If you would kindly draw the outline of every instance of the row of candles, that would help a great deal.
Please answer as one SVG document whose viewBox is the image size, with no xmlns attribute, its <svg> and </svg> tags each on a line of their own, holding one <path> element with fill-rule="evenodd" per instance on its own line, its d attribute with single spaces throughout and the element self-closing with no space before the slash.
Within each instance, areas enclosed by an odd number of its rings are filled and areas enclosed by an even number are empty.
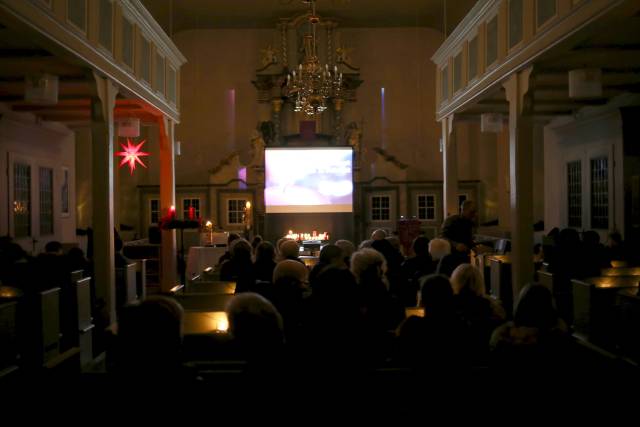
<svg viewBox="0 0 640 427">
<path fill-rule="evenodd" d="M 174 205 L 171 205 L 168 212 L 168 217 L 171 221 L 176 219 L 176 209 Z M 189 207 L 188 210 L 188 218 L 186 219 L 193 221 L 197 220 L 195 212 L 196 212 L 194 207 Z"/>
<path fill-rule="evenodd" d="M 285 237 L 286 238 L 298 241 L 329 241 L 329 232 L 318 233 L 315 229 L 312 233 L 295 233 L 290 229 Z"/>
</svg>

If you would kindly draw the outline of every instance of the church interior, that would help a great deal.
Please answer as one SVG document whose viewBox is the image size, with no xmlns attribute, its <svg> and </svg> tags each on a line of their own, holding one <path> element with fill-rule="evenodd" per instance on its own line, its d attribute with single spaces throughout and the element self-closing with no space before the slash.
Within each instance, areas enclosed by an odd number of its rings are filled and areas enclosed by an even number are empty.
<svg viewBox="0 0 640 427">
<path fill-rule="evenodd" d="M 631 0 L 0 0 L 0 241 L 0 386 L 28 381 L 179 381 L 186 387 L 232 386 L 255 376 L 366 376 L 382 383 L 391 378 L 408 382 L 445 370 L 496 375 L 516 369 L 581 372 L 605 369 L 637 372 L 640 356 L 640 1 Z"/>
</svg>

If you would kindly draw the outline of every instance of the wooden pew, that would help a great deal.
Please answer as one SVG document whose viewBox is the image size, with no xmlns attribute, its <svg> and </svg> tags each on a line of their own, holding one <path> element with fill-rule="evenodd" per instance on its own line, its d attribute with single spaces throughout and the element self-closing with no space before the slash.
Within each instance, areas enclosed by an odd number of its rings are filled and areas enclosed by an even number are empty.
<svg viewBox="0 0 640 427">
<path fill-rule="evenodd" d="M 609 277 L 618 276 L 640 276 L 640 267 L 620 267 L 616 268 L 605 268 L 601 269 L 601 276 Z"/>
<path fill-rule="evenodd" d="M 491 294 L 491 267 L 490 258 L 497 254 L 491 253 L 479 253 L 472 256 L 472 263 L 478 270 L 483 280 L 485 287 L 485 291 L 487 294 Z"/>
<path fill-rule="evenodd" d="M 185 288 L 185 293 L 204 293 L 220 295 L 231 295 L 235 294 L 236 282 L 224 281 L 209 281 L 198 280 L 189 282 Z"/>
<path fill-rule="evenodd" d="M 136 263 L 132 263 L 120 268 L 116 268 L 116 296 L 117 306 L 121 307 L 127 304 L 133 303 L 138 300 L 136 280 Z"/>
<path fill-rule="evenodd" d="M 93 330 L 95 327 L 91 313 L 91 278 L 84 278 L 77 281 L 75 286 L 77 300 L 76 313 L 78 337 L 78 342 L 80 362 L 80 366 L 83 368 L 90 366 L 93 361 Z"/>
<path fill-rule="evenodd" d="M 508 317 L 512 317 L 513 313 L 514 300 L 512 283 L 511 266 L 510 257 L 503 255 L 493 255 L 489 257 L 490 269 L 491 296 L 501 301 Z"/>
<path fill-rule="evenodd" d="M 76 290 L 77 282 L 83 278 L 84 274 L 83 270 L 74 270 L 69 275 L 69 282 L 65 284 L 61 287 L 59 313 L 60 311 L 60 329 L 61 335 L 60 346 L 60 350 L 64 352 L 70 348 L 78 345 L 78 334 L 76 314 L 77 310 L 77 294 Z"/>
<path fill-rule="evenodd" d="M 590 341 L 606 348 L 611 347 L 615 344 L 618 292 L 625 289 L 632 289 L 637 290 L 640 277 L 636 276 L 619 276 L 615 277 L 597 277 L 580 280 L 572 279 L 573 297 L 573 325 L 575 333 L 583 336 Z"/>
<path fill-rule="evenodd" d="M 573 293 L 571 283 L 560 278 L 552 272 L 539 270 L 538 272 L 538 282 L 549 289 L 554 297 L 556 306 L 559 316 L 569 324 L 573 323 L 574 310 L 573 309 Z"/>
<path fill-rule="evenodd" d="M 619 325 L 618 344 L 623 355 L 628 357 L 640 364 L 640 295 L 637 288 L 627 288 L 618 292 L 618 301 L 620 308 L 620 320 Z"/>
<path fill-rule="evenodd" d="M 19 355 L 19 348 L 17 330 L 17 317 L 18 301 L 7 301 L 0 304 L 0 371 L 8 373 L 12 372 L 17 367 Z"/>
<path fill-rule="evenodd" d="M 200 311 L 215 312 L 224 311 L 227 303 L 233 296 L 233 295 L 226 294 L 192 293 L 178 293 L 173 296 L 182 306 L 186 311 Z"/>
<path fill-rule="evenodd" d="M 60 353 L 60 317 L 59 313 L 60 303 L 60 288 L 53 288 L 40 292 L 41 323 L 40 321 L 41 339 L 41 357 L 42 363 L 46 363 L 58 357 Z"/>
<path fill-rule="evenodd" d="M 140 300 L 146 299 L 147 275 L 147 259 L 141 259 L 136 261 L 136 287 L 137 295 Z"/>
</svg>

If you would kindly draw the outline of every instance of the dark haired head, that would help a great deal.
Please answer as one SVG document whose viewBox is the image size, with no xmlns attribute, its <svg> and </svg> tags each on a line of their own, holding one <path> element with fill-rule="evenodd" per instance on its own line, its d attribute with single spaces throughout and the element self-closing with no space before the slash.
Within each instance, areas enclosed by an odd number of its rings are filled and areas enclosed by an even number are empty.
<svg viewBox="0 0 640 427">
<path fill-rule="evenodd" d="M 45 252 L 48 253 L 61 253 L 62 251 L 62 245 L 60 242 L 56 241 L 49 241 L 45 246 Z"/>
<path fill-rule="evenodd" d="M 421 298 L 420 303 L 422 307 L 424 307 L 426 313 L 433 314 L 447 313 L 451 311 L 453 306 L 453 291 L 449 279 L 443 275 L 433 274 L 423 278 L 421 282 Z"/>
<path fill-rule="evenodd" d="M 527 284 L 520 293 L 519 298 L 515 308 L 514 323 L 518 326 L 532 327 L 544 330 L 552 328 L 557 323 L 558 319 L 557 313 L 554 306 L 551 292 L 545 286 L 538 284 Z"/>
<path fill-rule="evenodd" d="M 413 240 L 412 247 L 413 250 L 416 255 L 423 255 L 428 253 L 429 249 L 429 244 L 430 240 L 426 237 L 422 236 L 418 236 Z"/>
</svg>

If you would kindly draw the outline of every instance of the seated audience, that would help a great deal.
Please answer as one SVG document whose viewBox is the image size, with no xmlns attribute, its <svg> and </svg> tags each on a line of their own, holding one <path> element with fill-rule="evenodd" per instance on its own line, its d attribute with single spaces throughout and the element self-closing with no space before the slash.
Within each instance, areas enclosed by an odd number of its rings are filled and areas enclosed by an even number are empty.
<svg viewBox="0 0 640 427">
<path fill-rule="evenodd" d="M 424 317 L 411 316 L 404 321 L 397 331 L 397 358 L 399 363 L 420 370 L 431 370 L 435 372 L 443 367 L 468 364 L 467 333 L 465 326 L 456 315 L 453 291 L 447 277 L 440 275 L 429 275 L 422 279 L 420 298 L 420 304 L 424 309 Z"/>
<path fill-rule="evenodd" d="M 284 240 L 280 245 L 280 260 L 292 260 L 297 261 L 304 264 L 302 260 L 300 260 L 299 256 L 300 250 L 300 246 L 297 241 L 291 240 Z"/>
<path fill-rule="evenodd" d="M 366 338 L 374 348 L 371 350 L 378 355 L 385 351 L 389 332 L 394 330 L 404 317 L 404 309 L 400 301 L 394 298 L 390 292 L 386 276 L 387 265 L 384 256 L 374 249 L 366 248 L 354 252 L 351 261 L 351 270 L 356 280 L 360 310 L 363 317 Z"/>
<path fill-rule="evenodd" d="M 224 261 L 229 260 L 231 257 L 231 246 L 234 241 L 240 239 L 241 237 L 239 234 L 235 233 L 229 233 L 227 240 L 227 251 L 219 258 L 217 266 L 221 266 L 224 262 Z"/>
<path fill-rule="evenodd" d="M 269 241 L 263 241 L 255 248 L 255 257 L 254 268 L 256 280 L 271 282 L 273 277 L 273 271 L 276 265 L 275 259 L 276 255 L 275 247 Z"/>
<path fill-rule="evenodd" d="M 571 343 L 567 325 L 558 315 L 553 303 L 553 299 L 551 293 L 545 286 L 537 284 L 529 284 L 521 290 L 515 309 L 514 320 L 499 327 L 493 332 L 490 343 L 492 366 L 507 369 L 522 367 L 529 369 L 544 368 L 560 368 L 568 365 L 570 356 L 569 351 Z"/>
<path fill-rule="evenodd" d="M 412 243 L 412 251 L 414 256 L 404 261 L 402 265 L 403 274 L 408 282 L 406 299 L 404 299 L 405 306 L 416 306 L 417 302 L 417 295 L 419 288 L 419 279 L 423 276 L 434 273 L 434 268 L 429 250 L 429 238 L 422 236 L 417 236 Z"/>
<path fill-rule="evenodd" d="M 249 243 L 244 239 L 237 239 L 232 242 L 230 250 L 230 259 L 223 262 L 220 268 L 220 279 L 224 281 L 229 281 L 236 282 L 235 293 L 250 291 L 255 283 L 255 276 L 251 254 L 252 249 Z"/>
<path fill-rule="evenodd" d="M 71 271 L 83 270 L 83 276 L 87 277 L 91 276 L 91 269 L 89 261 L 85 258 L 84 253 L 79 247 L 74 247 L 68 250 L 67 257 L 67 261 L 70 272 Z"/>
<path fill-rule="evenodd" d="M 469 264 L 461 264 L 454 271 L 451 277 L 451 283 L 454 294 L 454 305 L 458 316 L 468 329 L 471 347 L 470 359 L 477 364 L 485 365 L 487 361 L 490 337 L 494 329 L 506 320 L 506 313 L 499 303 L 485 295 L 484 282 L 477 268 Z"/>
<path fill-rule="evenodd" d="M 273 281 L 273 303 L 283 317 L 285 336 L 289 343 L 298 344 L 302 340 L 304 333 L 303 329 L 305 325 L 308 304 L 307 300 L 310 294 L 310 290 L 308 282 L 308 270 L 304 264 L 295 260 L 285 259 L 277 264 L 274 270 Z"/>
<path fill-rule="evenodd" d="M 383 239 L 379 240 L 374 240 L 371 247 L 381 253 L 385 257 L 387 269 L 386 272 L 386 277 L 389 283 L 389 290 L 395 297 L 399 298 L 404 305 L 409 298 L 410 290 L 407 289 L 407 281 L 403 274 L 401 266 L 404 261 L 404 258 L 399 251 L 396 250 L 388 239 Z"/>
<path fill-rule="evenodd" d="M 351 255 L 355 252 L 355 248 L 354 244 L 350 241 L 346 240 L 339 240 L 335 242 L 335 245 L 341 248 L 343 252 L 344 263 L 348 269 L 350 266 L 350 261 Z"/>
<path fill-rule="evenodd" d="M 235 296 L 230 300 L 225 309 L 228 317 L 229 325 L 228 331 L 240 351 L 240 355 L 248 361 L 250 369 L 274 368 L 274 364 L 281 363 L 284 341 L 284 333 L 283 320 L 280 314 L 273 304 L 259 294 L 247 292 Z"/>
<path fill-rule="evenodd" d="M 387 234 L 385 230 L 381 229 L 377 229 L 372 232 L 371 237 L 370 239 L 375 241 L 376 240 L 382 240 L 387 238 Z"/>
<path fill-rule="evenodd" d="M 335 245 L 331 244 L 324 246 L 320 253 L 319 260 L 317 264 L 312 268 L 309 274 L 309 283 L 313 289 L 315 278 L 323 272 L 331 268 L 339 268 L 344 265 L 342 249 Z"/>
<path fill-rule="evenodd" d="M 181 360 L 183 309 L 175 300 L 160 296 L 151 296 L 141 303 L 125 307 L 120 314 L 117 327 L 116 348 L 114 370 L 126 381 L 135 381 L 139 379 L 156 382 L 168 379 L 180 379 L 184 373 Z"/>
</svg>

